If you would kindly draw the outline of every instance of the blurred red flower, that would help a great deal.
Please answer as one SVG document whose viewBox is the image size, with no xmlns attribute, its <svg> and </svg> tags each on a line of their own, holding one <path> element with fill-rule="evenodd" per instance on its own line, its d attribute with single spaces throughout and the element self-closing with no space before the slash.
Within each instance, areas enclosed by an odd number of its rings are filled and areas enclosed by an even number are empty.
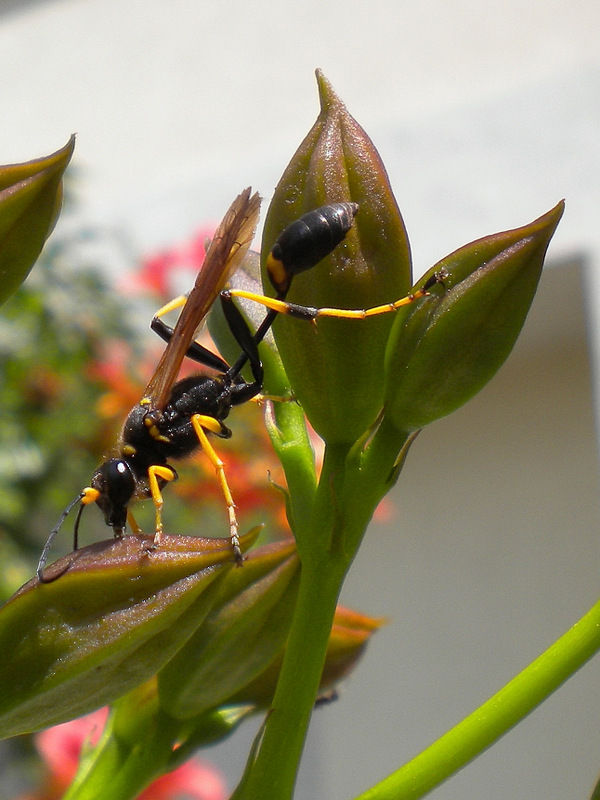
<svg viewBox="0 0 600 800">
<path fill-rule="evenodd" d="M 127 291 L 151 293 L 166 300 L 181 293 L 181 288 L 176 288 L 175 283 L 181 272 L 190 272 L 191 280 L 186 281 L 189 289 L 193 283 L 197 273 L 203 263 L 205 254 L 205 245 L 215 231 L 215 225 L 205 225 L 187 241 L 173 246 L 146 257 L 142 261 L 141 267 L 133 275 L 129 275 L 121 281 L 121 288 Z"/>
<path fill-rule="evenodd" d="M 98 743 L 109 709 L 103 708 L 89 715 L 48 729 L 36 735 L 35 743 L 46 768 L 46 775 L 43 787 L 38 792 L 22 796 L 18 800 L 59 800 L 75 776 L 81 751 L 83 746 Z M 223 780 L 216 768 L 206 762 L 195 760 L 190 760 L 174 771 L 159 778 L 140 794 L 138 800 L 173 800 L 183 795 L 196 800 L 225 800 L 228 794 Z"/>
</svg>

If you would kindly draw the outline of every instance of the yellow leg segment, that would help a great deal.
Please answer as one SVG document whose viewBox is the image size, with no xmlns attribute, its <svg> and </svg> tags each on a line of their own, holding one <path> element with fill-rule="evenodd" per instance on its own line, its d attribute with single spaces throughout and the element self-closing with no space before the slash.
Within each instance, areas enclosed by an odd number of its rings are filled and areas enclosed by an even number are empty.
<svg viewBox="0 0 600 800">
<path fill-rule="evenodd" d="M 142 534 L 142 530 L 130 510 L 127 510 L 127 521 L 130 529 L 134 535 L 138 535 Z"/>
<path fill-rule="evenodd" d="M 249 402 L 254 402 L 258 405 L 261 406 L 270 401 L 272 402 L 285 403 L 296 402 L 296 397 L 292 394 L 286 396 L 278 395 L 273 395 L 260 393 L 251 398 Z"/>
<path fill-rule="evenodd" d="M 176 309 L 183 307 L 187 300 L 187 295 L 180 295 L 180 296 L 170 301 L 160 308 L 155 314 L 155 318 L 159 318 Z"/>
<path fill-rule="evenodd" d="M 176 477 L 176 473 L 169 467 L 157 465 L 153 465 L 148 468 L 148 483 L 151 495 L 155 508 L 156 518 L 154 543 L 157 547 L 161 544 L 163 531 L 162 514 L 163 500 L 158 481 L 161 478 L 166 481 L 173 481 Z"/>
<path fill-rule="evenodd" d="M 299 306 L 244 290 L 233 289 L 229 290 L 230 296 L 251 300 L 282 314 L 287 314 L 312 320 L 322 317 L 332 317 L 342 319 L 362 319 L 395 311 L 401 307 L 409 304 L 422 297 L 428 296 L 429 292 L 423 290 L 419 290 L 395 301 L 366 309 L 344 309 L 324 307 L 320 308 L 312 308 Z"/>
<path fill-rule="evenodd" d="M 401 307 L 408 305 L 418 299 L 427 295 L 429 293 L 418 290 L 414 293 L 389 303 L 367 309 L 349 309 L 321 308 L 317 310 L 317 317 L 324 316 L 348 319 L 362 319 L 394 311 Z"/>
<path fill-rule="evenodd" d="M 240 547 L 238 527 L 234 501 L 226 477 L 224 464 L 212 446 L 206 434 L 206 430 L 216 433 L 221 432 L 221 425 L 212 417 L 197 414 L 190 418 L 203 450 L 215 469 L 227 507 L 231 543 L 236 564 L 241 567 L 244 559 Z"/>
</svg>

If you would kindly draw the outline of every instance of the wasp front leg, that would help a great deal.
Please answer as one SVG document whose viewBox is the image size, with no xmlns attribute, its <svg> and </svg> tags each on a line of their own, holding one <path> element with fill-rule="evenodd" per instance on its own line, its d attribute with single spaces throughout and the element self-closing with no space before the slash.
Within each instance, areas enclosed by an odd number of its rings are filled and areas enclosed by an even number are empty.
<svg viewBox="0 0 600 800">
<path fill-rule="evenodd" d="M 240 545 L 238 525 L 234 502 L 226 476 L 224 463 L 214 449 L 208 438 L 206 430 L 218 434 L 222 432 L 223 428 L 221 423 L 212 417 L 199 414 L 191 416 L 191 421 L 202 448 L 214 468 L 218 478 L 227 508 L 229 524 L 230 538 L 235 561 L 238 566 L 242 566 L 244 559 Z"/>
<path fill-rule="evenodd" d="M 156 517 L 155 528 L 154 545 L 159 547 L 162 543 L 163 530 L 162 513 L 162 509 L 164 503 L 159 482 L 170 482 L 177 479 L 177 474 L 174 469 L 169 466 L 157 465 L 151 465 L 148 469 L 148 484 L 151 496 L 154 504 Z"/>
</svg>

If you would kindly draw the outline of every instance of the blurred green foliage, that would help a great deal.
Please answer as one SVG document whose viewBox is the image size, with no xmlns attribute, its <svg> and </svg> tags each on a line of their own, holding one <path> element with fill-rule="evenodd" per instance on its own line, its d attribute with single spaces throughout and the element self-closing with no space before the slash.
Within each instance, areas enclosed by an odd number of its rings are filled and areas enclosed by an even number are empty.
<svg viewBox="0 0 600 800">
<path fill-rule="evenodd" d="M 165 345 L 148 329 L 154 311 L 177 293 L 173 286 L 183 266 L 190 286 L 202 262 L 205 229 L 185 243 L 146 258 L 134 258 L 128 245 L 107 231 L 84 229 L 73 223 L 75 200 L 67 193 L 66 206 L 60 223 L 26 281 L 0 310 L 0 544 L 3 554 L 0 569 L 0 602 L 31 577 L 46 538 L 65 507 L 89 481 L 94 470 L 114 445 L 128 411 L 139 399 Z M 271 449 L 260 411 L 253 403 L 235 410 L 234 437 L 221 448 L 244 531 L 272 516 L 264 536 L 279 532 L 279 521 L 274 517 L 278 508 L 283 523 L 283 503 L 268 478 L 281 482 L 269 453 Z M 208 536 L 226 535 L 226 516 L 221 491 L 209 461 L 200 455 L 189 462 L 176 465 L 181 479 L 168 488 L 164 520 L 172 532 Z M 83 544 L 112 535 L 94 506 L 85 512 L 81 530 Z M 69 518 L 57 540 L 50 558 L 71 550 L 73 518 Z M 151 502 L 134 506 L 135 517 L 145 530 L 152 530 L 154 514 Z M 119 276 L 104 265 L 107 250 L 119 260 Z M 199 365 L 186 361 L 183 371 L 198 372 Z"/>
<path fill-rule="evenodd" d="M 104 351 L 107 339 L 119 338 L 131 345 L 135 337 L 121 298 L 117 297 L 101 267 L 90 263 L 80 266 L 77 254 L 83 238 L 89 244 L 92 234 L 82 232 L 63 234 L 57 231 L 27 280 L 0 310 L 0 406 L 2 418 L 2 432 L 0 438 L 0 535 L 12 543 L 12 552 L 22 554 L 28 565 L 32 565 L 51 527 L 65 505 L 80 489 L 101 455 L 104 423 L 95 412 L 95 407 L 105 388 L 88 375 L 89 363 Z M 16 588 L 7 572 L 12 558 L 6 556 L 8 542 L 3 542 L 3 562 L 0 595 L 3 599 Z"/>
</svg>

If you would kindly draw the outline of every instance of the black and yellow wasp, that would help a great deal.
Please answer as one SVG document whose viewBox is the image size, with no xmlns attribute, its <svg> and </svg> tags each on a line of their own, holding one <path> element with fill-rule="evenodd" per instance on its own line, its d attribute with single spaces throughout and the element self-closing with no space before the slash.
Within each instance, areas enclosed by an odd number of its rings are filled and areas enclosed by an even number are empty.
<svg viewBox="0 0 600 800">
<path fill-rule="evenodd" d="M 79 503 L 74 529 L 74 550 L 78 545 L 78 530 L 83 507 L 95 502 L 117 538 L 124 534 L 128 521 L 133 531 L 139 530 L 128 508 L 133 500 L 152 498 L 156 514 L 154 545 L 160 547 L 162 532 L 162 488 L 178 476 L 169 461 L 186 457 L 201 447 L 215 468 L 226 503 L 233 556 L 238 565 L 243 563 L 235 507 L 222 462 L 209 440 L 209 433 L 227 439 L 232 433 L 224 423 L 232 408 L 257 396 L 262 390 L 263 370 L 257 347 L 280 312 L 312 321 L 320 316 L 360 318 L 393 310 L 427 293 L 431 281 L 420 291 L 392 303 L 365 310 L 319 309 L 286 303 L 285 299 L 295 275 L 313 267 L 341 243 L 350 229 L 358 209 L 355 203 L 334 203 L 309 212 L 286 228 L 274 244 L 267 259 L 267 273 L 276 292 L 275 299 L 240 290 L 230 291 L 224 288 L 244 259 L 254 236 L 259 215 L 260 197 L 247 189 L 234 200 L 212 238 L 200 271 L 189 295 L 172 301 L 157 312 L 150 326 L 168 343 L 139 403 L 128 414 L 113 454 L 98 467 L 90 482 L 66 508 L 50 535 L 42 553 L 37 570 L 39 581 L 44 582 L 44 568 L 52 541 L 70 511 Z M 242 352 L 233 366 L 195 341 L 198 330 L 217 297 L 221 302 L 225 318 Z M 253 334 L 234 302 L 233 297 L 246 297 L 268 307 L 265 318 Z M 195 375 L 177 380 L 181 365 L 186 357 L 212 369 L 217 375 Z M 168 327 L 160 317 L 179 306 L 183 308 L 174 328 Z M 240 374 L 248 363 L 253 379 L 247 382 Z"/>
</svg>

